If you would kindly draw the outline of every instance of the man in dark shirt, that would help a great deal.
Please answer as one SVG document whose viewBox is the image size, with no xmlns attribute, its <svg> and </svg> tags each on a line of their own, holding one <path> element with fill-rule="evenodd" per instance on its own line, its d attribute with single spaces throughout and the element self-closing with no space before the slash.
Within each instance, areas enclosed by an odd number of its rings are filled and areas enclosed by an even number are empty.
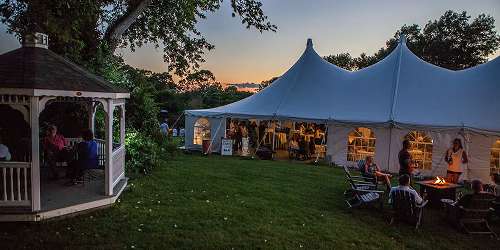
<svg viewBox="0 0 500 250">
<path fill-rule="evenodd" d="M 400 168 L 399 173 L 400 176 L 406 174 L 410 176 L 412 172 L 413 168 L 412 163 L 412 157 L 410 153 L 408 151 L 410 147 L 410 141 L 408 140 L 404 140 L 403 143 L 403 149 L 400 151 L 398 156 Z"/>
</svg>

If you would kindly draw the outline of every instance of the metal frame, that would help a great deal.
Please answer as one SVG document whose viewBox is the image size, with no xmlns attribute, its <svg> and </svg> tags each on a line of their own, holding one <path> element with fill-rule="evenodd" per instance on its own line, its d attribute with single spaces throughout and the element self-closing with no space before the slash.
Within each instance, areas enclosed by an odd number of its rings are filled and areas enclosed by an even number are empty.
<svg viewBox="0 0 500 250">
<path fill-rule="evenodd" d="M 433 145 L 433 141 L 431 137 L 422 131 L 413 130 L 408 133 L 404 138 L 409 140 L 411 145 L 409 151 L 414 161 L 419 169 L 428 170 L 432 170 L 432 163 Z M 417 150 L 421 152 L 422 156 L 418 156 L 416 152 Z M 418 149 L 418 148 L 423 146 L 424 150 Z"/>
<path fill-rule="evenodd" d="M 367 155 L 374 156 L 376 147 L 376 137 L 371 128 L 363 127 L 357 127 L 348 134 L 347 153 L 346 157 L 348 162 L 353 162 L 364 159 Z M 364 136 L 361 131 L 358 130 L 361 128 L 369 130 L 370 134 L 368 137 Z M 359 150 L 363 150 L 368 153 L 364 154 L 358 153 Z M 353 145 L 349 145 L 349 141 L 352 139 L 354 141 Z M 371 135 L 372 134 L 375 136 L 371 137 Z"/>
</svg>

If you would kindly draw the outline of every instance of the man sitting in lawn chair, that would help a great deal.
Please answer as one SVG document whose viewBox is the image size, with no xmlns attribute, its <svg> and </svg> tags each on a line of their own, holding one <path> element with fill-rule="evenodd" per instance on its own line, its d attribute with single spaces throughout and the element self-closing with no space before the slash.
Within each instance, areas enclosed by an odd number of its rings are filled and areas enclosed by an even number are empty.
<svg viewBox="0 0 500 250">
<path fill-rule="evenodd" d="M 495 197 L 493 193 L 484 192 L 482 183 L 478 180 L 472 180 L 472 187 L 473 193 L 465 195 L 457 201 L 452 203 L 447 203 L 446 200 L 442 200 L 446 205 L 446 214 L 448 221 L 468 233 L 481 234 L 487 234 L 496 235 L 490 228 L 487 219 L 492 212 L 493 201 L 495 201 Z"/>
<path fill-rule="evenodd" d="M 423 208 L 427 203 L 427 201 L 419 195 L 417 191 L 410 187 L 410 178 L 408 174 L 404 174 L 399 177 L 399 186 L 392 188 L 389 195 L 389 202 L 392 206 L 393 210 L 393 215 L 391 219 L 391 224 L 395 221 L 405 221 L 414 225 L 417 230 L 420 224 L 423 212 Z"/>
</svg>

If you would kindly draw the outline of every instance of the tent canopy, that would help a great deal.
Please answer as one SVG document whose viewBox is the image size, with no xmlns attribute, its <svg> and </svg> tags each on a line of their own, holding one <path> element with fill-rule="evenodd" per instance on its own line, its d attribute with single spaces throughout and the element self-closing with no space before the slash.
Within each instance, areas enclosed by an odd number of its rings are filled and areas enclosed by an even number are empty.
<svg viewBox="0 0 500 250">
<path fill-rule="evenodd" d="M 465 128 L 488 132 L 500 133 L 500 59 L 497 58 L 487 63 L 464 70 L 454 71 L 439 67 L 423 61 L 411 52 L 406 45 L 406 39 L 402 36 L 397 47 L 385 58 L 377 63 L 366 68 L 353 72 L 342 69 L 326 61 L 314 51 L 311 39 L 308 39 L 305 51 L 295 64 L 272 84 L 261 91 L 247 98 L 224 106 L 208 109 L 186 111 L 187 115 L 210 117 L 219 117 L 223 116 L 241 118 L 284 119 L 293 119 L 350 123 L 378 124 L 382 125 L 395 124 L 415 126 Z"/>
</svg>

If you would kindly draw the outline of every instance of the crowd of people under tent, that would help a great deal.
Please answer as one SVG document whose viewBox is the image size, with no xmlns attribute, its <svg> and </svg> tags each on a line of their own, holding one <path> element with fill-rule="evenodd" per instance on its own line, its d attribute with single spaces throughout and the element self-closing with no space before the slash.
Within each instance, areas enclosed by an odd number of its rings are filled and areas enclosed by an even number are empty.
<svg viewBox="0 0 500 250">
<path fill-rule="evenodd" d="M 233 140 L 233 152 L 241 152 L 243 148 L 243 139 L 248 138 L 248 147 L 254 151 L 263 150 L 270 150 L 274 151 L 279 150 L 287 151 L 289 159 L 303 160 L 307 160 L 317 153 L 317 148 L 322 147 L 326 144 L 325 126 L 313 123 L 297 122 L 287 122 L 265 121 L 248 120 L 228 119 L 226 127 L 226 138 Z"/>
</svg>

